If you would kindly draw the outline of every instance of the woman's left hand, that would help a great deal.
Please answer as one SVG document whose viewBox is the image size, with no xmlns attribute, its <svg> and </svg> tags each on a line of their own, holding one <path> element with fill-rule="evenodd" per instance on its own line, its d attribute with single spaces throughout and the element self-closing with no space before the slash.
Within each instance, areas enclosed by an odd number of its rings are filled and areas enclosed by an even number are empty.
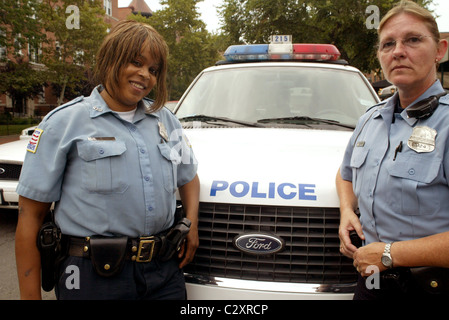
<svg viewBox="0 0 449 320">
<path fill-rule="evenodd" d="M 354 260 L 353 265 L 362 276 L 365 277 L 369 276 L 376 272 L 380 272 L 386 270 L 386 267 L 382 264 L 381 260 L 386 244 L 381 242 L 376 242 L 365 246 L 361 247 L 354 253 L 353 258 Z"/>
<path fill-rule="evenodd" d="M 182 245 L 180 250 L 178 253 L 178 259 L 182 259 L 179 265 L 180 269 L 187 265 L 188 264 L 193 260 L 195 253 L 199 245 L 199 240 L 198 231 L 196 227 L 195 228 L 191 228 L 186 238 L 186 239 Z"/>
</svg>

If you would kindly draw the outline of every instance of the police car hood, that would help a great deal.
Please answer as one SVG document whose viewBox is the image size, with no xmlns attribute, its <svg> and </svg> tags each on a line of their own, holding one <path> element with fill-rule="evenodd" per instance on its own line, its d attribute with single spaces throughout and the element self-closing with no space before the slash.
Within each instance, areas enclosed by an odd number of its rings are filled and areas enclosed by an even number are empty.
<svg viewBox="0 0 449 320">
<path fill-rule="evenodd" d="M 26 148 L 29 139 L 22 139 L 20 140 L 19 140 L 3 144 L 0 145 L 0 161 L 4 163 L 23 163 L 24 158 L 26 153 Z"/>
<path fill-rule="evenodd" d="M 185 130 L 185 134 L 189 139 L 198 162 L 198 175 L 201 181 L 200 202 L 257 204 L 287 206 L 330 207 L 339 207 L 335 186 L 335 177 L 343 158 L 344 152 L 352 132 L 346 131 L 270 128 L 199 128 Z"/>
</svg>

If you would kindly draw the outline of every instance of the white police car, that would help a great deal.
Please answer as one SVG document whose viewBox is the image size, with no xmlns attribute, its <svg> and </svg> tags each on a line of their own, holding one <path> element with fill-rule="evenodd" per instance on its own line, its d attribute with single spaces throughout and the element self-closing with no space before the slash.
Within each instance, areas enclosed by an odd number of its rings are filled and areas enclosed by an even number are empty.
<svg viewBox="0 0 449 320">
<path fill-rule="evenodd" d="M 339 202 L 335 187 L 335 177 L 351 134 L 360 116 L 371 106 L 379 102 L 378 96 L 360 71 L 339 60 L 340 53 L 334 45 L 280 43 L 272 44 L 230 46 L 225 53 L 226 60 L 202 71 L 187 89 L 174 112 L 182 122 L 199 164 L 198 174 L 201 182 L 199 220 L 200 245 L 193 262 L 185 268 L 189 299 L 351 299 L 356 279 L 356 273 L 351 261 L 339 253 L 338 227 L 339 223 Z"/>
<path fill-rule="evenodd" d="M 36 127 L 36 125 L 22 130 L 19 140 L 3 144 L 0 145 L 0 209 L 18 209 L 18 194 L 16 193 L 16 189 L 26 151 L 26 146 L 31 138 Z"/>
<path fill-rule="evenodd" d="M 26 151 L 26 146 L 30 137 L 29 135 L 26 140 L 24 137 L 19 140 L 3 144 L 0 145 L 0 209 L 18 209 L 18 197 L 16 190 L 22 166 Z"/>
</svg>

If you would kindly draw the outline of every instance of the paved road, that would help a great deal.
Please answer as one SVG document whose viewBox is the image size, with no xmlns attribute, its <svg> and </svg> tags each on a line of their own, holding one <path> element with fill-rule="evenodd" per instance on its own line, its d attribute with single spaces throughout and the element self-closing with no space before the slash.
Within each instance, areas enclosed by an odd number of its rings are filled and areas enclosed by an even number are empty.
<svg viewBox="0 0 449 320">
<path fill-rule="evenodd" d="M 15 259 L 15 232 L 17 221 L 17 210 L 0 210 L 0 289 L 0 300 L 16 300 L 20 298 L 18 284 Z M 49 292 L 49 293 L 42 291 L 43 299 L 46 300 L 55 300 L 54 292 Z"/>
</svg>

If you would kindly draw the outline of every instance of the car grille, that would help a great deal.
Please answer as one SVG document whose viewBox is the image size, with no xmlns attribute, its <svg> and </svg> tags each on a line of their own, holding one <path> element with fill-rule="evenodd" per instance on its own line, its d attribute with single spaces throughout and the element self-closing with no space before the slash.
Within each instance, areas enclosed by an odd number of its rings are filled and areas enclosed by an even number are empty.
<svg viewBox="0 0 449 320">
<path fill-rule="evenodd" d="M 0 163 L 0 180 L 18 180 L 19 178 L 22 166 L 21 164 Z"/>
<path fill-rule="evenodd" d="M 340 254 L 338 233 L 339 219 L 339 208 L 316 208 L 246 205 L 207 203 L 200 203 L 199 218 L 199 229 L 200 245 L 197 251 L 193 262 L 185 268 L 184 272 L 204 276 L 219 277 L 249 280 L 301 283 L 326 284 L 348 284 L 356 282 L 357 276 L 351 260 Z M 285 240 L 285 250 L 279 253 L 271 255 L 256 255 L 244 253 L 236 249 L 233 244 L 233 238 L 239 234 L 253 232 L 266 232 L 273 233 Z"/>
</svg>

